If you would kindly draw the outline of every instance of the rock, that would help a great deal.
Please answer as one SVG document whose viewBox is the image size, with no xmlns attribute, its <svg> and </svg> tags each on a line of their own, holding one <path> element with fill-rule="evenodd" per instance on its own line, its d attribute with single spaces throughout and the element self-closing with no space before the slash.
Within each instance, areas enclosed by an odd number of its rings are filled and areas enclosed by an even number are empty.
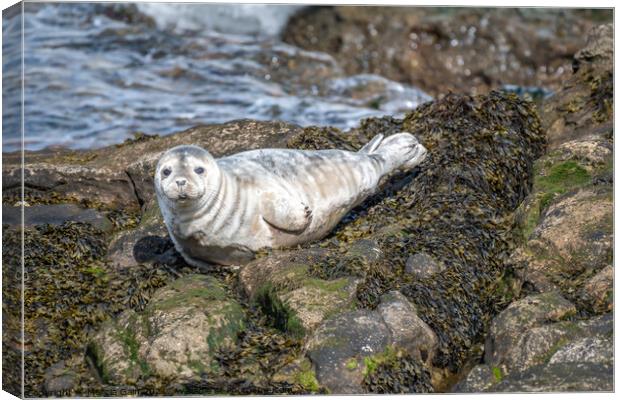
<svg viewBox="0 0 620 400">
<path fill-rule="evenodd" d="M 614 360 L 613 353 L 613 318 L 610 313 L 586 320 L 546 323 L 535 316 L 537 324 L 519 331 L 517 327 L 512 331 L 513 339 L 512 345 L 505 347 L 503 353 L 493 359 L 486 354 L 485 364 L 476 366 L 463 381 L 459 382 L 454 390 L 467 392 L 484 391 L 557 391 L 556 383 L 566 390 L 608 390 L 612 385 L 613 380 L 611 372 Z M 598 371 L 601 375 L 591 380 L 594 371 Z"/>
<path fill-rule="evenodd" d="M 313 264 L 320 263 L 326 252 L 320 249 L 310 249 L 294 252 L 281 252 L 265 258 L 261 258 L 248 264 L 240 271 L 239 280 L 247 296 L 252 300 L 258 303 L 265 313 L 271 316 L 276 326 L 298 336 L 302 336 L 310 332 L 326 318 L 337 313 L 352 309 L 355 303 L 356 289 L 361 279 L 351 276 L 346 276 L 335 279 L 321 279 L 311 275 L 310 269 Z"/>
<path fill-rule="evenodd" d="M 383 296 L 377 310 L 382 317 L 390 331 L 393 345 L 401 348 L 405 350 L 411 355 L 430 366 L 434 357 L 437 345 L 437 338 L 435 334 L 427 324 L 419 318 L 414 306 L 399 291 L 392 291 Z"/>
<path fill-rule="evenodd" d="M 27 162 L 24 167 L 24 180 L 25 190 L 33 190 L 39 193 L 53 193 L 65 199 L 73 199 L 77 201 L 94 201 L 116 207 L 137 207 L 137 203 L 131 181 L 125 173 L 106 166 L 96 167 L 80 164 L 53 163 L 54 153 L 49 153 L 43 162 Z M 20 186 L 21 176 L 21 166 L 10 163 L 3 165 L 3 191 L 10 192 Z"/>
<path fill-rule="evenodd" d="M 603 166 L 610 161 L 613 156 L 613 145 L 609 140 L 598 138 L 589 139 L 573 140 L 559 144 L 556 149 L 547 156 L 552 159 L 554 163 L 572 160 L 578 160 L 587 172 L 592 173 L 598 167 Z"/>
<path fill-rule="evenodd" d="M 612 138 L 613 132 L 613 25 L 607 24 L 593 27 L 588 35 L 586 47 L 575 54 L 573 65 L 574 74 L 563 84 L 562 89 L 544 101 L 541 114 L 543 126 L 547 133 L 550 150 L 565 142 L 577 139 Z"/>
<path fill-rule="evenodd" d="M 454 387 L 454 392 L 461 393 L 477 393 L 481 392 L 495 384 L 498 380 L 495 376 L 491 367 L 485 364 L 481 364 L 475 366 L 467 375 L 467 376 Z"/>
<path fill-rule="evenodd" d="M 562 143 L 534 164 L 535 175 L 532 192 L 519 208 L 518 216 L 523 232 L 524 244 L 513 253 L 513 262 L 515 274 L 530 292 L 541 292 L 558 290 L 580 308 L 587 307 L 591 302 L 583 297 L 585 283 L 611 262 L 613 230 L 612 223 L 613 179 L 604 178 L 613 173 L 612 144 L 607 138 L 573 140 Z"/>
<path fill-rule="evenodd" d="M 537 365 L 523 372 L 512 375 L 486 390 L 488 392 L 576 392 L 613 391 L 613 364 L 583 363 L 554 363 L 556 364 Z"/>
<path fill-rule="evenodd" d="M 190 143 L 207 148 L 214 156 L 219 157 L 244 150 L 269 147 L 286 147 L 287 140 L 301 133 L 302 129 L 297 126 L 280 122 L 261 122 L 245 120 L 241 120 L 228 123 L 194 127 L 180 133 L 163 137 L 142 135 L 118 145 L 94 150 L 73 151 L 58 149 L 45 150 L 36 152 L 26 152 L 26 162 L 24 170 L 24 183 L 27 193 L 33 192 L 38 196 L 57 196 L 78 201 L 93 201 L 114 208 L 136 208 L 154 199 L 153 174 L 158 157 L 167 149 L 176 145 Z M 16 152 L 3 157 L 3 196 L 12 195 L 17 197 L 21 186 L 21 159 Z"/>
<path fill-rule="evenodd" d="M 520 10 L 453 10 L 409 7 L 356 7 L 339 6 L 306 8 L 292 17 L 283 33 L 285 41 L 306 49 L 327 52 L 336 58 L 347 74 L 375 73 L 397 81 L 410 83 L 421 88 L 434 96 L 454 92 L 484 93 L 503 84 L 556 88 L 571 71 L 571 56 L 585 44 L 586 33 L 593 26 L 593 22 L 576 13 L 561 10 L 561 17 L 550 11 L 525 13 Z M 604 19 L 612 21 L 611 13 L 606 13 Z"/>
<path fill-rule="evenodd" d="M 520 336 L 514 332 L 524 332 L 533 327 L 539 326 L 548 321 L 557 321 L 576 312 L 575 306 L 556 292 L 551 292 L 527 297 L 511 304 L 494 319 L 491 324 L 485 346 L 485 363 L 493 366 L 509 364 L 506 355 L 517 346 Z"/>
<path fill-rule="evenodd" d="M 44 386 L 45 391 L 49 396 L 60 397 L 64 394 L 68 393 L 75 387 L 77 379 L 75 372 L 68 368 L 64 360 L 54 364 L 47 369 L 44 376 L 45 381 Z"/>
<path fill-rule="evenodd" d="M 237 333 L 244 329 L 244 314 L 239 304 L 228 298 L 220 284 L 212 277 L 200 275 L 187 275 L 156 291 L 142 314 L 130 310 L 125 312 L 115 321 L 110 321 L 95 335 L 89 347 L 89 351 L 92 355 L 104 381 L 111 384 L 134 384 L 138 378 L 152 376 L 179 381 L 188 381 L 217 370 L 218 364 L 214 357 L 216 351 L 235 342 Z"/>
<path fill-rule="evenodd" d="M 540 246 L 546 250 L 553 249 L 563 258 L 569 260 L 581 257 L 579 261 L 589 264 L 590 268 L 598 269 L 607 263 L 612 241 L 612 235 L 611 226 L 613 210 L 613 203 L 607 191 L 582 190 L 561 199 L 549 206 L 548 210 L 541 215 L 541 220 L 531 237 L 544 243 Z"/>
<path fill-rule="evenodd" d="M 582 321 L 563 321 L 527 328 L 519 333 L 512 332 L 513 338 L 513 344 L 505 348 L 503 353 L 490 362 L 485 358 L 487 365 L 499 368 L 502 374 L 510 376 L 515 373 L 523 372 L 538 364 L 549 364 L 555 357 L 555 362 L 563 363 L 568 362 L 580 363 L 585 362 L 613 362 L 613 347 L 610 341 L 613 323 L 609 315 Z"/>
<path fill-rule="evenodd" d="M 445 266 L 435 261 L 432 257 L 425 253 L 421 252 L 410 256 L 409 257 L 406 262 L 405 268 L 405 272 L 415 275 L 421 278 L 426 278 L 431 276 L 444 270 Z"/>
<path fill-rule="evenodd" d="M 587 67 L 594 64 L 599 68 L 606 70 L 613 68 L 613 61 L 614 57 L 613 46 L 613 24 L 604 24 L 593 27 L 588 34 L 587 42 L 586 46 L 577 52 L 574 57 L 573 69 L 578 70 L 583 67 Z"/>
<path fill-rule="evenodd" d="M 127 310 L 120 315 L 117 320 L 104 323 L 89 345 L 88 353 L 93 357 L 102 381 L 108 383 L 118 385 L 135 383 L 142 373 L 147 373 L 146 363 L 138 358 L 138 344 L 134 325 L 137 318 L 136 313 L 131 310 Z M 139 339 L 145 339 L 141 330 Z M 144 366 L 141 372 L 140 366 Z"/>
<path fill-rule="evenodd" d="M 173 243 L 169 237 L 168 232 L 156 202 L 154 199 L 149 202 L 138 226 L 134 229 L 120 232 L 111 240 L 106 257 L 112 266 L 119 269 L 130 267 L 139 264 L 149 264 L 157 261 L 164 262 L 169 261 L 166 257 L 171 253 L 176 253 Z"/>
<path fill-rule="evenodd" d="M 316 369 L 316 375 L 320 384 L 326 387 L 334 394 L 348 394 L 363 393 L 362 382 L 364 375 L 365 361 L 368 362 L 370 356 L 384 352 L 390 341 L 390 333 L 381 316 L 376 313 L 365 310 L 360 310 L 338 315 L 333 319 L 327 321 L 316 330 L 305 346 L 306 352 Z"/>
<path fill-rule="evenodd" d="M 593 310 L 598 313 L 602 313 L 610 311 L 613 309 L 613 286 L 614 270 L 612 265 L 608 265 L 585 283 L 581 292 L 581 296 L 586 302 L 590 304 Z"/>
<path fill-rule="evenodd" d="M 597 336 L 595 337 L 587 337 L 571 342 L 557 350 L 549 361 L 549 364 L 562 363 L 595 363 L 599 364 L 608 363 L 613 363 L 614 359 L 612 338 Z"/>
<path fill-rule="evenodd" d="M 92 209 L 83 208 L 73 204 L 56 204 L 54 205 L 36 205 L 24 207 L 24 226 L 30 226 L 47 224 L 54 225 L 61 225 L 66 222 L 70 221 L 88 223 L 101 231 L 108 232 L 112 230 L 112 224 L 102 213 Z M 21 207 L 15 207 L 3 205 L 2 209 L 3 223 L 14 225 L 21 225 Z"/>
</svg>

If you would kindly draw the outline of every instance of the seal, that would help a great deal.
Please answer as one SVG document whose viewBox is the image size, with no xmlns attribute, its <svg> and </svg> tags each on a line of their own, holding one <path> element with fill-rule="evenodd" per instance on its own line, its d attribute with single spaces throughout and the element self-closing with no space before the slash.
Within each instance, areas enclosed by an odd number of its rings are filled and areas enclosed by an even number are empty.
<svg viewBox="0 0 620 400">
<path fill-rule="evenodd" d="M 398 169 L 411 169 L 424 160 L 427 151 L 411 133 L 402 132 L 388 137 L 379 134 L 357 152 L 338 150 L 317 150 L 265 149 L 248 151 L 217 159 L 204 149 L 191 145 L 177 146 L 167 151 L 158 161 L 154 181 L 159 206 L 168 230 L 177 250 L 191 266 L 205 267 L 209 263 L 228 265 L 245 263 L 252 259 L 255 252 L 263 248 L 283 248 L 323 238 L 352 209 L 376 190 L 381 178 Z"/>
</svg>

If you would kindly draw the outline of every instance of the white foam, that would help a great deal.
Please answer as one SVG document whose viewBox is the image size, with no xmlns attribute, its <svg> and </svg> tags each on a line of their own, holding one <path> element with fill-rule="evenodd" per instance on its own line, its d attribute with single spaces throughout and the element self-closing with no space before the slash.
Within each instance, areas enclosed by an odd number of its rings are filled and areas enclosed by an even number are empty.
<svg viewBox="0 0 620 400">
<path fill-rule="evenodd" d="M 135 3 L 140 11 L 154 18 L 159 27 L 165 29 L 173 29 L 179 31 L 189 31 L 211 30 L 225 33 L 262 35 L 271 36 L 278 35 L 284 28 L 290 16 L 305 6 L 299 5 L 233 4 L 184 4 L 162 3 Z"/>
</svg>

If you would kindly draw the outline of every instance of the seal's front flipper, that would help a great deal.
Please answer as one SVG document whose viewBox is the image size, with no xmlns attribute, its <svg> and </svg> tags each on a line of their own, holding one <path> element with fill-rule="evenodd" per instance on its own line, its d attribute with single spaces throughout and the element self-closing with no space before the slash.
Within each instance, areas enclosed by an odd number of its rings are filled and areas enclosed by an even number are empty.
<svg viewBox="0 0 620 400">
<path fill-rule="evenodd" d="M 264 194 L 261 200 L 262 217 L 268 223 L 276 228 L 284 231 L 295 232 L 303 231 L 308 226 L 312 220 L 312 212 L 310 208 L 302 202 L 283 195 L 278 195 L 272 191 Z"/>
</svg>

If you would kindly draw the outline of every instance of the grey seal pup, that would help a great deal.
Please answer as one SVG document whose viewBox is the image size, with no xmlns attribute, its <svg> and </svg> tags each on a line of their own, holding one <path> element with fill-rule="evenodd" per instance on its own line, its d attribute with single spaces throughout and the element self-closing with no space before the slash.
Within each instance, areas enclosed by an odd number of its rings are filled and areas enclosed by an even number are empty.
<svg viewBox="0 0 620 400">
<path fill-rule="evenodd" d="M 381 178 L 398 169 L 410 169 L 422 162 L 427 151 L 411 133 L 402 132 L 388 137 L 379 134 L 357 152 L 338 150 L 317 150 L 265 149 L 248 151 L 217 159 L 200 147 L 189 145 L 177 146 L 167 151 L 158 161 L 154 181 L 159 206 L 175 247 L 190 265 L 205 267 L 207 262 L 227 265 L 245 263 L 252 259 L 256 251 L 263 248 L 282 248 L 322 238 L 353 208 L 375 191 Z"/>
</svg>

